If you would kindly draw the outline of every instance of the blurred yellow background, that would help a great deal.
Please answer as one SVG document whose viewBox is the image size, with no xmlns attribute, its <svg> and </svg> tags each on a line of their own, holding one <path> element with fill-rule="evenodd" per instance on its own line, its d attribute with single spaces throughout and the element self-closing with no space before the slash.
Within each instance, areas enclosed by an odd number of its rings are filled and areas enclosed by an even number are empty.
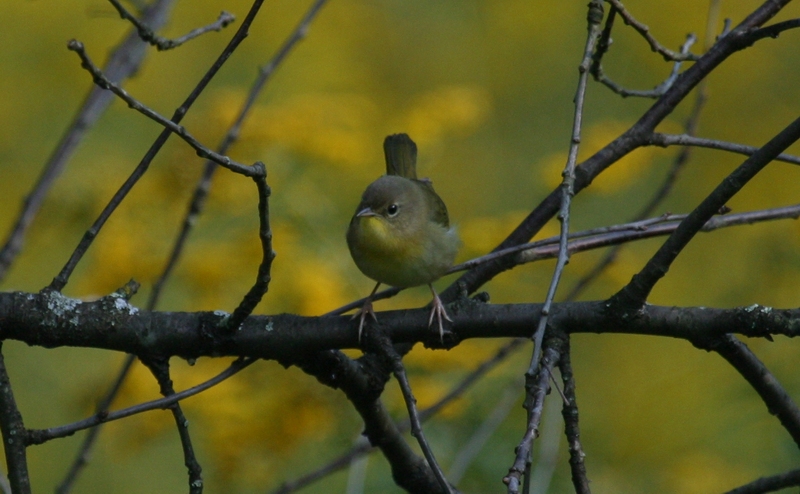
<svg viewBox="0 0 800 494">
<path fill-rule="evenodd" d="M 432 179 L 464 241 L 459 261 L 482 254 L 497 244 L 559 181 L 569 139 L 579 59 L 585 39 L 585 2 L 331 0 L 261 95 L 229 156 L 243 164 L 261 160 L 268 168 L 275 250 L 272 285 L 256 312 L 318 315 L 367 294 L 372 285 L 352 264 L 343 236 L 363 188 L 383 172 L 382 139 L 387 134 L 407 131 L 419 146 L 419 173 Z M 572 343 L 587 469 L 595 492 L 703 493 L 720 491 L 797 466 L 799 451 L 748 385 L 720 358 L 680 341 L 613 335 L 577 335 Z M 296 370 L 260 361 L 232 379 L 184 404 L 209 492 L 265 492 L 337 455 L 355 440 L 363 425 L 344 397 Z M 130 29 L 102 0 L 31 0 L 3 3 L 0 36 L 0 237 L 5 238 L 24 198 L 90 86 L 90 78 L 65 43 L 76 37 L 99 64 Z M 38 291 L 55 276 L 85 231 L 162 129 L 116 100 L 80 147 L 46 201 L 27 238 L 25 248 L 0 289 Z M 800 306 L 800 224 L 783 221 L 702 234 L 689 246 L 650 297 L 651 304 L 727 307 L 756 303 L 778 307 Z M 134 278 L 144 286 L 131 303 L 142 306 L 170 248 L 203 164 L 186 144 L 172 137 L 149 171 L 104 228 L 64 292 L 73 297 L 100 297 Z M 224 171 L 217 172 L 208 204 L 158 308 L 162 310 L 233 310 L 253 281 L 260 257 L 253 181 Z M 709 100 L 700 120 L 699 135 L 759 146 L 800 114 L 800 33 L 795 29 L 731 57 L 708 79 Z M 10 341 L 3 348 L 27 427 L 48 428 L 85 417 L 110 382 L 124 356 L 96 350 L 30 348 Z M 75 492 L 135 493 L 185 492 L 187 475 L 170 413 L 152 412 L 107 426 Z M 167 52 L 150 51 L 137 76 L 124 87 L 163 115 L 171 115 L 226 44 L 250 7 L 247 0 L 179 2 L 163 35 L 174 38 L 215 19 L 221 9 L 237 14 L 236 24 Z M 310 3 L 280 0 L 266 3 L 246 39 L 182 122 L 194 136 L 214 148 L 236 115 L 259 66 L 267 62 Z M 636 150 L 575 199 L 573 230 L 625 222 L 645 203 L 666 174 L 678 149 Z M 426 431 L 445 470 L 509 385 L 515 386 L 528 365 L 525 349 L 426 425 Z M 406 358 L 420 405 L 430 404 L 504 342 L 467 342 L 448 352 L 416 349 Z M 671 68 L 618 19 L 612 49 L 603 62 L 607 74 L 625 87 L 648 90 L 662 81 Z M 623 99 L 590 82 L 581 158 L 589 156 L 632 124 L 652 100 Z M 524 413 L 518 403 L 459 485 L 466 492 L 498 492 L 524 427 Z M 708 4 L 686 0 L 665 3 L 644 0 L 628 6 L 662 43 L 675 50 L 690 31 L 703 38 Z M 743 159 L 739 156 L 697 149 L 661 212 L 687 213 Z M 735 212 L 797 203 L 800 193 L 800 167 L 775 162 L 729 203 Z M 485 287 L 494 303 L 542 301 L 554 263 L 540 262 L 503 273 Z M 28 449 L 34 492 L 50 491 L 62 477 L 83 435 Z M 628 281 L 661 243 L 658 239 L 626 247 L 618 261 L 582 296 L 586 300 L 606 298 Z M 797 342 L 778 337 L 775 342 L 748 342 L 796 399 L 800 399 Z M 202 358 L 194 367 L 173 359 L 175 388 L 186 388 L 221 371 L 229 362 Z M 115 408 L 157 397 L 158 387 L 141 365 L 135 370 Z M 395 492 L 385 461 L 374 455 L 368 465 L 365 492 Z M 565 293 L 603 254 L 597 251 L 572 257 L 560 293 Z M 429 301 L 429 291 L 420 287 L 376 304 L 376 309 L 419 307 Z M 739 22 L 759 1 L 723 2 L 720 17 Z M 564 442 L 550 492 L 570 490 Z M 347 473 L 339 473 L 303 492 L 344 492 Z M 678 133 L 691 107 L 691 97 L 658 129 Z M 405 409 L 394 382 L 389 383 L 385 401 L 399 420 Z M 800 7 L 792 4 L 776 20 L 800 17 Z"/>
</svg>

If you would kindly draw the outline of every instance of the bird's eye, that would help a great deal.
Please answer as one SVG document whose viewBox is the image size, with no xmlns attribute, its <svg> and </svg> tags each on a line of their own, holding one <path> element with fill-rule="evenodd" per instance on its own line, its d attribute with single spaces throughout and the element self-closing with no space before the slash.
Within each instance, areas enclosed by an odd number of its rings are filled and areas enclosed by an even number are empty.
<svg viewBox="0 0 800 494">
<path fill-rule="evenodd" d="M 387 211 L 389 217 L 393 217 L 396 216 L 399 210 L 399 206 L 396 204 L 392 204 L 388 206 Z"/>
</svg>

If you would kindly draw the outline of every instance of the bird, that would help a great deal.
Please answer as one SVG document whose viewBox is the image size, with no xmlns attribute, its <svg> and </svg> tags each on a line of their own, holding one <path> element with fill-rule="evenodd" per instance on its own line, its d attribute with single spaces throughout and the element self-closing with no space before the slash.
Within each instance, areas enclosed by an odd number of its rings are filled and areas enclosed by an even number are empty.
<svg viewBox="0 0 800 494">
<path fill-rule="evenodd" d="M 383 142 L 386 165 L 386 174 L 378 178 L 366 188 L 351 220 L 346 235 L 347 244 L 355 264 L 363 274 L 377 282 L 361 310 L 353 318 L 360 316 L 358 337 L 359 343 L 367 314 L 377 321 L 372 305 L 372 299 L 382 283 L 401 288 L 428 285 L 433 296 L 433 304 L 428 323 L 429 328 L 437 318 L 440 339 L 443 343 L 443 319 L 452 322 L 432 283 L 444 275 L 453 264 L 461 242 L 455 228 L 451 226 L 445 203 L 435 191 L 429 178 L 418 179 L 416 171 L 417 146 L 406 133 L 388 135 Z"/>
</svg>

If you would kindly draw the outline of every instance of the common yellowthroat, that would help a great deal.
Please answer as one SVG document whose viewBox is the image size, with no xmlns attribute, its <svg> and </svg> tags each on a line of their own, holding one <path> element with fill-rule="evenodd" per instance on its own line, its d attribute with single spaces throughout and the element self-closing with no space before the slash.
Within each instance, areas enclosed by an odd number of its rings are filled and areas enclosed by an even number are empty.
<svg viewBox="0 0 800 494">
<path fill-rule="evenodd" d="M 452 266 L 460 243 L 454 228 L 449 223 L 447 208 L 428 179 L 417 179 L 416 170 L 417 147 L 407 134 L 395 134 L 387 137 L 384 142 L 386 173 L 368 186 L 351 220 L 347 233 L 347 242 L 351 255 L 360 271 L 377 283 L 361 310 L 358 334 L 360 340 L 366 314 L 377 320 L 372 307 L 372 299 L 381 284 L 404 288 L 427 284 L 433 295 L 433 306 L 429 320 L 429 327 L 437 317 L 440 337 L 443 341 L 443 318 L 452 322 L 432 284 Z"/>
</svg>

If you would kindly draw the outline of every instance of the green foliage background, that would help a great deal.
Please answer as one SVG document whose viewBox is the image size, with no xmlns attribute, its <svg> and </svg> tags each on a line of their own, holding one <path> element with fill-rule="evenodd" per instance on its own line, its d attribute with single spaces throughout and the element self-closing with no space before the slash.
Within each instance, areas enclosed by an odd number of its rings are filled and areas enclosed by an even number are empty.
<svg viewBox="0 0 800 494">
<path fill-rule="evenodd" d="M 372 285 L 351 262 L 343 239 L 347 223 L 364 187 L 383 172 L 381 142 L 388 133 L 408 132 L 420 147 L 420 174 L 432 178 L 464 240 L 460 261 L 487 252 L 556 185 L 566 158 L 578 63 L 585 37 L 585 2 L 331 0 L 264 92 L 230 155 L 240 162 L 264 161 L 268 168 L 276 252 L 271 290 L 257 311 L 320 314 L 366 294 Z M 744 381 L 717 356 L 701 352 L 683 342 L 641 337 L 579 335 L 572 339 L 587 468 L 595 492 L 714 492 L 794 467 L 800 459 L 797 448 Z M 262 361 L 223 385 L 185 403 L 209 492 L 264 492 L 338 454 L 356 439 L 362 425 L 344 398 L 297 371 Z M 26 194 L 90 86 L 90 79 L 65 42 L 78 38 L 98 64 L 130 29 L 103 0 L 3 2 L 0 36 L 0 232 L 5 236 Z M 53 278 L 92 221 L 139 160 L 161 128 L 117 101 L 85 140 L 46 201 L 2 290 L 39 290 Z M 800 225 L 785 221 L 704 234 L 689 247 L 653 293 L 650 303 L 719 307 L 758 304 L 780 307 L 800 306 Z M 64 293 L 77 297 L 100 297 L 135 277 L 144 286 L 133 302 L 142 306 L 172 242 L 202 163 L 185 144 L 173 138 L 97 239 Z M 219 171 L 208 206 L 159 308 L 165 310 L 232 310 L 252 282 L 259 259 L 255 188 L 250 180 Z M 762 144 L 799 114 L 800 32 L 794 30 L 730 58 L 708 79 L 709 100 L 700 121 L 699 135 L 754 145 Z M 3 348 L 27 427 L 47 427 L 77 420 L 89 414 L 123 357 L 106 352 L 77 349 L 43 350 L 9 342 Z M 167 412 L 153 412 L 108 426 L 75 492 L 140 493 L 186 491 L 186 477 L 177 436 Z M 247 38 L 183 122 L 206 145 L 216 145 L 235 115 L 255 74 L 294 26 L 309 2 L 268 1 Z M 580 229 L 627 221 L 663 179 L 678 149 L 639 150 L 603 175 L 574 202 L 573 228 Z M 238 24 L 169 52 L 151 52 L 127 90 L 162 114 L 170 116 L 226 43 Z M 518 355 L 426 426 L 445 469 L 509 386 L 517 386 L 528 356 Z M 467 342 L 447 353 L 416 348 L 407 360 L 420 405 L 430 404 L 501 342 Z M 594 82 L 589 89 L 582 154 L 585 158 L 628 127 L 651 104 L 650 100 L 622 99 Z M 671 68 L 619 21 L 605 72 L 627 87 L 647 89 L 661 82 Z M 641 1 L 629 6 L 663 44 L 676 49 L 689 31 L 703 37 L 708 7 L 704 1 Z M 517 405 L 459 486 L 466 492 L 498 491 L 524 427 L 522 409 Z M 690 211 L 743 158 L 697 149 L 662 211 Z M 736 212 L 795 203 L 800 195 L 800 167 L 775 162 L 729 204 Z M 554 265 L 545 261 L 504 273 L 485 287 L 496 303 L 541 301 Z M 35 492 L 49 491 L 60 480 L 81 439 L 80 435 L 28 450 Z M 223 7 L 243 19 L 250 2 L 180 1 L 163 35 L 175 37 L 213 20 Z M 661 242 L 656 239 L 627 247 L 618 261 L 583 297 L 604 299 L 628 281 Z M 800 396 L 797 342 L 779 338 L 774 342 L 748 341 L 796 399 Z M 227 363 L 202 359 L 193 367 L 173 361 L 176 388 L 183 389 L 220 371 Z M 157 386 L 146 371 L 138 367 L 115 407 L 157 397 Z M 373 455 L 367 471 L 366 492 L 393 492 L 386 462 Z M 378 310 L 420 306 L 428 302 L 428 290 L 416 289 L 378 305 Z M 602 255 L 591 252 L 573 257 L 562 286 L 566 289 Z M 739 22 L 759 1 L 723 2 L 721 16 Z M 566 451 L 563 443 L 551 492 L 567 491 Z M 347 473 L 340 473 L 304 492 L 343 492 Z M 678 133 L 692 103 L 688 99 L 660 129 Z M 385 398 L 399 419 L 405 411 L 392 383 Z M 800 7 L 792 4 L 776 20 L 799 17 Z"/>
</svg>

